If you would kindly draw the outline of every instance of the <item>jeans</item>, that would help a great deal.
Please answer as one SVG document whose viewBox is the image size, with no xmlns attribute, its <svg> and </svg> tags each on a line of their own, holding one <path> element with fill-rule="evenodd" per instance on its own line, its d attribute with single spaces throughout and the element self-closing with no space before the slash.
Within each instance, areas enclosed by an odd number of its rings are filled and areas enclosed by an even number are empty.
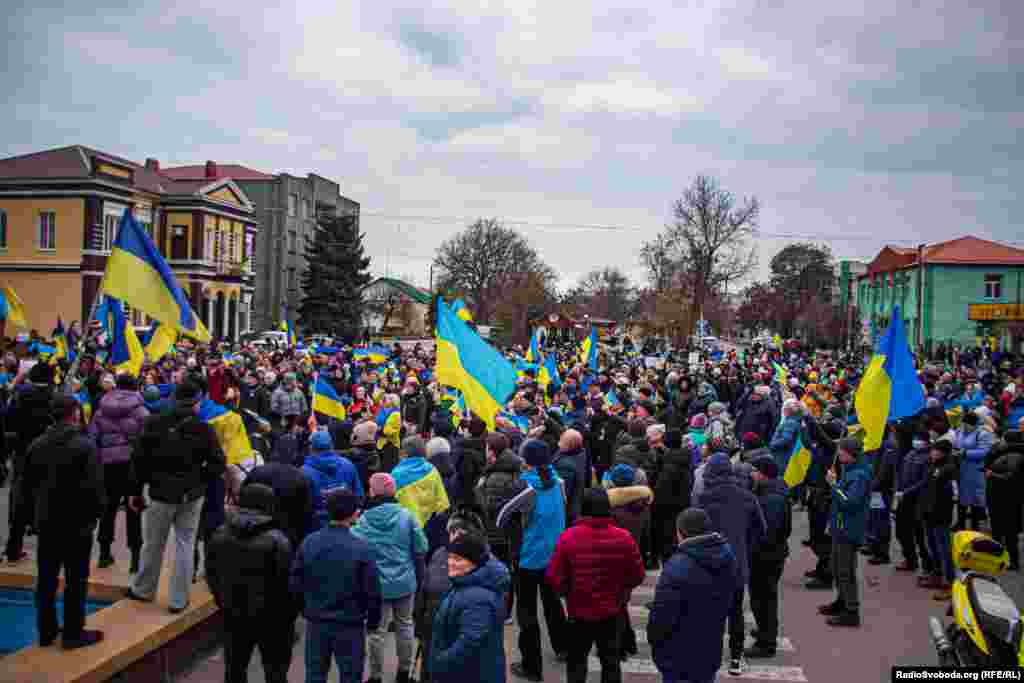
<svg viewBox="0 0 1024 683">
<path fill-rule="evenodd" d="M 169 607 L 182 610 L 188 602 L 193 576 L 194 552 L 199 519 L 203 498 L 191 502 L 177 505 L 152 501 L 143 516 L 144 539 L 139 572 L 135 576 L 131 586 L 132 594 L 151 601 L 156 594 L 161 573 L 165 546 L 172 526 L 175 534 L 175 561 L 170 587 Z"/>
<path fill-rule="evenodd" d="M 378 628 L 368 633 L 370 678 L 378 679 L 382 678 L 384 641 L 388 634 L 389 625 L 393 617 L 396 624 L 395 636 L 398 661 L 398 671 L 410 672 L 412 665 L 414 642 L 414 632 L 412 618 L 415 594 L 395 599 L 382 601 L 382 621 Z"/>
<path fill-rule="evenodd" d="M 935 575 L 940 573 L 947 583 L 952 583 L 955 577 L 952 559 L 951 540 L 951 531 L 946 525 L 940 526 L 929 526 L 927 532 L 930 552 L 935 561 Z"/>
<path fill-rule="evenodd" d="M 838 597 L 847 612 L 859 613 L 859 582 L 857 568 L 859 557 L 856 546 L 850 543 L 834 540 L 832 548 L 832 557 L 833 571 L 838 591 Z"/>
<path fill-rule="evenodd" d="M 778 611 L 779 607 L 779 584 L 783 571 L 785 560 L 760 560 L 755 557 L 752 562 L 749 585 L 751 610 L 755 619 L 759 635 L 757 642 L 773 651 L 776 649 L 779 627 Z"/>
<path fill-rule="evenodd" d="M 65 574 L 64 604 L 63 637 L 65 641 L 75 640 L 81 636 L 84 627 L 88 577 L 90 572 L 90 560 L 93 541 L 91 531 L 40 530 L 37 545 L 38 574 L 35 600 L 37 612 L 37 625 L 41 641 L 56 637 L 58 626 L 56 611 L 56 598 L 58 587 L 58 579 L 62 566 Z"/>
<path fill-rule="evenodd" d="M 258 646 L 266 683 L 286 683 L 292 655 L 294 627 L 294 620 L 286 618 L 284 623 L 279 615 L 267 615 L 266 619 L 253 624 L 252 620 L 239 620 L 226 617 L 224 623 L 225 679 L 226 683 L 246 683 L 248 667 L 254 648 Z"/>
<path fill-rule="evenodd" d="M 103 471 L 104 483 L 106 491 L 107 503 L 101 519 L 97 536 L 97 541 L 101 548 L 109 549 L 115 538 L 115 525 L 117 513 L 122 501 L 127 499 L 132 494 L 131 485 L 131 462 L 103 465 Z M 129 507 L 126 509 L 127 545 L 131 550 L 136 551 L 142 546 L 141 515 Z"/>
<path fill-rule="evenodd" d="M 915 569 L 920 565 L 926 572 L 931 573 L 933 566 L 932 559 L 927 547 L 924 527 L 917 517 L 918 496 L 914 494 L 902 499 L 897 509 L 895 522 L 896 536 L 900 544 L 905 560 L 910 568 Z"/>
<path fill-rule="evenodd" d="M 741 586 L 736 591 L 732 605 L 728 615 L 729 650 L 731 658 L 738 658 L 743 655 L 746 635 L 745 631 L 744 604 L 744 600 L 745 588 Z"/>
<path fill-rule="evenodd" d="M 588 672 L 588 657 L 592 646 L 596 644 L 598 656 L 601 663 L 601 683 L 621 683 L 622 677 L 619 645 L 620 629 L 620 621 L 617 616 L 597 621 L 573 620 L 568 621 L 568 650 L 567 679 L 568 683 L 585 683 Z"/>
<path fill-rule="evenodd" d="M 364 626 L 348 626 L 326 622 L 307 621 L 305 659 L 306 665 L 306 683 L 326 683 L 332 655 L 339 670 L 339 683 L 362 683 L 364 665 L 366 633 Z"/>
<path fill-rule="evenodd" d="M 518 584 L 517 588 L 518 598 L 517 618 L 520 631 L 518 643 L 523 659 L 523 667 L 531 674 L 542 675 L 543 666 L 540 628 L 537 610 L 537 599 L 539 591 L 552 648 L 557 653 L 567 652 L 566 639 L 566 619 L 561 601 L 545 579 L 545 569 L 525 569 L 520 567 L 517 576 Z"/>
</svg>

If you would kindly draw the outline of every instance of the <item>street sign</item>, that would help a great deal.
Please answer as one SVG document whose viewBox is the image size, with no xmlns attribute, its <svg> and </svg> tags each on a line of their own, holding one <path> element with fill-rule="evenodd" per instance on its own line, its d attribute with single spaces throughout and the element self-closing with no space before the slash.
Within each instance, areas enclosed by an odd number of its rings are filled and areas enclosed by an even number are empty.
<svg viewBox="0 0 1024 683">
<path fill-rule="evenodd" d="M 1024 304 L 983 303 L 985 304 L 968 304 L 968 319 L 976 321 L 1009 320 L 1024 320 Z"/>
</svg>

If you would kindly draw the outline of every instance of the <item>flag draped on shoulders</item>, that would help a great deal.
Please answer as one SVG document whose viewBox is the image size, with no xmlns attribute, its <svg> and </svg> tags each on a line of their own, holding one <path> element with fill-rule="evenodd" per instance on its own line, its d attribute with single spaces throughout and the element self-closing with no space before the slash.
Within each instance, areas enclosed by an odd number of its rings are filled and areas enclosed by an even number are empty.
<svg viewBox="0 0 1024 683">
<path fill-rule="evenodd" d="M 378 450 L 388 444 L 400 447 L 401 437 L 401 413 L 398 408 L 390 407 L 381 410 L 377 415 L 376 422 L 381 435 L 378 441 Z"/>
<path fill-rule="evenodd" d="M 400 462 L 392 471 L 396 486 L 396 498 L 400 504 L 414 515 L 421 527 L 425 526 L 433 515 L 447 511 L 450 503 L 441 478 L 436 468 L 422 458 L 408 458 Z"/>
<path fill-rule="evenodd" d="M 880 341 L 876 352 L 872 358 L 861 380 L 855 395 L 854 404 L 861 425 L 865 430 L 864 449 L 870 451 L 881 447 L 886 423 L 915 415 L 925 408 L 924 391 L 914 366 L 913 358 L 908 345 L 899 306 L 894 306 L 890 323 Z"/>
<path fill-rule="evenodd" d="M 246 429 L 240 415 L 209 399 L 206 399 L 200 404 L 198 418 L 212 427 L 229 465 L 236 465 L 251 459 L 252 449 Z"/>
</svg>

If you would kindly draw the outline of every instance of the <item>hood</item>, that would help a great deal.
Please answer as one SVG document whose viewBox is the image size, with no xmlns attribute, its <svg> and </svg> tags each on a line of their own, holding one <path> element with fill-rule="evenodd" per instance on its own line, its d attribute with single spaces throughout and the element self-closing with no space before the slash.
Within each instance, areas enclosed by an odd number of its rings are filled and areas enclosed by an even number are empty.
<svg viewBox="0 0 1024 683">
<path fill-rule="evenodd" d="M 143 397 L 138 392 L 134 391 L 114 389 L 102 398 L 99 405 L 99 409 L 105 417 L 117 420 L 129 417 L 131 413 L 144 405 Z"/>
<path fill-rule="evenodd" d="M 654 499 L 653 491 L 649 487 L 642 485 L 637 485 L 633 486 L 613 488 L 607 490 L 610 506 L 613 509 L 623 507 L 638 502 L 652 503 Z"/>
<path fill-rule="evenodd" d="M 377 502 L 371 501 L 357 523 L 359 527 L 365 527 L 380 533 L 387 534 L 397 529 L 403 507 L 390 498 L 382 498 Z"/>
<path fill-rule="evenodd" d="M 455 470 L 449 453 L 437 453 L 430 458 L 429 462 L 436 468 L 442 479 L 447 479 L 455 473 Z"/>
<path fill-rule="evenodd" d="M 704 480 L 706 485 L 710 485 L 714 480 L 732 480 L 734 476 L 733 467 L 728 457 L 722 454 L 716 454 L 707 460 L 704 471 Z"/>
<path fill-rule="evenodd" d="M 691 461 L 691 454 L 688 450 L 680 449 L 665 449 L 662 453 L 661 459 L 665 463 L 680 464 L 684 464 L 688 467 Z"/>
<path fill-rule="evenodd" d="M 332 451 L 326 451 L 308 455 L 303 463 L 328 476 L 333 476 L 337 475 L 339 468 L 339 463 L 337 454 Z"/>
<path fill-rule="evenodd" d="M 1005 441 L 1008 445 L 1020 446 L 1024 446 L 1024 432 L 1016 430 L 1011 430 L 1006 432 L 1004 437 Z"/>
<path fill-rule="evenodd" d="M 685 539 L 678 547 L 678 552 L 683 553 L 698 565 L 710 573 L 720 573 L 735 565 L 736 561 L 732 548 L 723 536 L 717 533 L 712 533 Z"/>
<path fill-rule="evenodd" d="M 472 572 L 460 577 L 454 577 L 450 579 L 454 587 L 480 587 L 490 591 L 500 596 L 505 594 L 509 590 L 511 583 L 509 573 L 505 565 L 496 559 L 492 555 L 488 555 L 487 561 Z"/>
<path fill-rule="evenodd" d="M 583 448 L 578 448 L 567 451 L 560 451 L 556 453 L 555 460 L 565 458 L 570 459 L 574 459 L 578 456 L 584 453 Z"/>
<path fill-rule="evenodd" d="M 227 523 L 233 534 L 241 538 L 248 538 L 275 527 L 274 518 L 260 510 L 254 510 L 243 508 L 228 511 L 227 518 Z"/>
<path fill-rule="evenodd" d="M 777 477 L 775 478 L 761 481 L 756 484 L 756 490 L 757 494 L 777 494 L 786 496 L 789 490 L 789 489 L 783 480 Z"/>
<path fill-rule="evenodd" d="M 550 481 L 546 484 L 541 480 L 540 476 L 536 470 L 528 470 L 522 474 L 522 479 L 527 482 L 530 486 L 536 490 L 544 490 L 552 488 L 559 480 L 557 474 L 551 466 L 546 466 L 551 473 Z"/>
<path fill-rule="evenodd" d="M 512 474 L 519 473 L 522 469 L 523 460 L 517 455 L 510 450 L 505 450 L 496 458 L 495 462 L 486 468 L 485 474 L 496 472 L 502 472 Z"/>
</svg>

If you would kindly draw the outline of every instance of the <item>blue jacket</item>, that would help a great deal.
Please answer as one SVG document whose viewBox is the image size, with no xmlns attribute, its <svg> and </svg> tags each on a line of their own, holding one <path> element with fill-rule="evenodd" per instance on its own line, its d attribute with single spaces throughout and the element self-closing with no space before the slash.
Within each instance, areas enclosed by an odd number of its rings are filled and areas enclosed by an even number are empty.
<svg viewBox="0 0 1024 683">
<path fill-rule="evenodd" d="M 372 499 L 352 530 L 353 534 L 369 543 L 381 578 L 381 592 L 384 600 L 392 600 L 414 594 L 417 589 L 417 555 L 421 562 L 428 549 L 426 537 L 411 513 L 392 498 Z"/>
<path fill-rule="evenodd" d="M 357 470 L 351 461 L 333 452 L 324 452 L 314 453 L 307 457 L 301 470 L 310 482 L 312 509 L 309 531 L 321 530 L 327 523 L 326 496 L 330 491 L 343 486 L 354 492 L 359 497 L 363 497 L 363 487 Z"/>
<path fill-rule="evenodd" d="M 301 544 L 292 564 L 289 583 L 290 592 L 300 601 L 304 601 L 303 615 L 310 621 L 334 623 L 343 626 L 364 626 L 372 630 L 380 625 L 382 614 L 382 602 L 380 580 L 371 548 L 367 542 L 354 536 L 347 527 L 331 525 L 310 535 Z"/>
<path fill-rule="evenodd" d="M 792 512 L 788 488 L 782 479 L 773 478 L 755 483 L 755 493 L 766 522 L 766 533 L 760 544 L 753 551 L 752 556 L 759 560 L 781 562 L 789 555 L 788 541 L 792 531 Z"/>
<path fill-rule="evenodd" d="M 726 620 L 737 590 L 744 585 L 739 578 L 739 566 L 731 546 L 721 534 L 714 533 L 684 540 L 670 560 L 666 563 L 657 584 L 647 626 L 647 635 L 655 664 L 665 680 L 697 682 L 712 681 L 721 665 Z"/>
<path fill-rule="evenodd" d="M 986 481 L 983 474 L 983 470 L 985 459 L 994 445 L 994 437 L 992 433 L 979 427 L 972 432 L 965 432 L 958 430 L 954 433 L 953 442 L 954 447 L 964 451 L 964 456 L 960 464 L 959 477 L 959 505 L 985 507 Z"/>
<path fill-rule="evenodd" d="M 896 475 L 896 491 L 901 493 L 905 496 L 911 496 L 919 494 L 927 482 L 929 469 L 929 450 L 927 446 L 923 448 L 909 451 L 903 458 Z"/>
<path fill-rule="evenodd" d="M 774 433 L 769 444 L 769 450 L 782 471 L 784 470 L 802 427 L 802 417 L 795 415 L 785 417 Z"/>
<path fill-rule="evenodd" d="M 749 577 L 750 552 L 759 545 L 766 533 L 766 523 L 758 502 L 753 493 L 740 487 L 728 456 L 717 453 L 709 459 L 704 468 L 703 489 L 695 505 L 706 511 L 711 520 L 713 530 L 723 535 L 732 547 L 737 562 L 741 585 L 746 585 Z"/>
<path fill-rule="evenodd" d="M 445 595 L 435 615 L 431 645 L 431 660 L 429 666 L 432 681 L 440 683 L 503 683 L 506 679 L 506 664 L 504 648 L 504 625 L 505 615 L 504 596 L 510 586 L 509 572 L 505 565 L 492 557 L 484 564 L 469 574 L 451 578 L 451 588 Z"/>
<path fill-rule="evenodd" d="M 496 521 L 496 527 L 502 530 L 512 522 L 517 512 L 522 513 L 524 531 L 520 554 L 519 566 L 525 569 L 545 569 L 553 553 L 558 539 L 566 526 L 566 517 L 564 484 L 551 466 L 547 466 L 550 473 L 550 483 L 544 484 L 536 470 L 531 470 L 522 474 L 521 479 L 529 485 L 502 507 Z"/>
<path fill-rule="evenodd" d="M 830 515 L 830 533 L 834 540 L 859 546 L 864 542 L 866 522 L 869 508 L 872 476 L 869 464 L 862 458 L 855 462 L 844 466 L 841 479 L 831 486 L 832 496 Z"/>
</svg>

